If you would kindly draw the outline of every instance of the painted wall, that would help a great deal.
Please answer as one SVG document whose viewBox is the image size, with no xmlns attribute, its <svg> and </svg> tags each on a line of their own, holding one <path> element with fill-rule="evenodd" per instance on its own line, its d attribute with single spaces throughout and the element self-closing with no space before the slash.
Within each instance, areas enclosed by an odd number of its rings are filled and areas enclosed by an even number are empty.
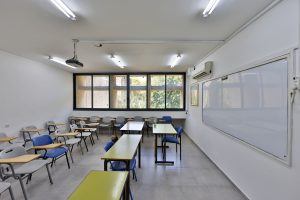
<svg viewBox="0 0 300 200">
<path fill-rule="evenodd" d="M 49 66 L 1 51 L 0 52 L 0 132 L 4 132 L 9 135 L 15 135 L 19 134 L 19 130 L 24 127 L 30 125 L 34 125 L 40 128 L 44 127 L 46 121 L 50 120 L 65 121 L 71 112 L 72 110 L 72 74 L 56 67 Z"/>
<path fill-rule="evenodd" d="M 194 141 L 210 158 L 237 186 L 249 199 L 258 200 L 298 200 L 300 195 L 300 124 L 300 91 L 296 96 L 294 107 L 294 130 L 292 146 L 292 163 L 291 167 L 285 165 L 264 154 L 209 127 L 202 123 L 201 102 L 202 95 L 200 91 L 200 107 L 188 107 L 189 112 L 185 125 L 185 130 Z M 239 70 L 240 67 L 285 50 L 299 45 L 299 26 L 300 22 L 299 15 L 300 6 L 299 0 L 284 0 L 261 17 L 212 54 L 199 65 L 203 65 L 204 61 L 214 61 L 214 77 Z M 189 84 L 193 82 L 190 77 Z M 196 68 L 195 73 L 199 67 Z"/>
</svg>

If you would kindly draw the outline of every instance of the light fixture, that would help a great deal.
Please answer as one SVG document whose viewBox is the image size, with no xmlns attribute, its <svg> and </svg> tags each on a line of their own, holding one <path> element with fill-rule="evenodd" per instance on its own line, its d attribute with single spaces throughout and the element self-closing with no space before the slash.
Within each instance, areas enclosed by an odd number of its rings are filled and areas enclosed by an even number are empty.
<svg viewBox="0 0 300 200">
<path fill-rule="evenodd" d="M 48 59 L 52 61 L 60 64 L 71 68 L 74 69 L 76 69 L 76 67 L 74 67 L 65 63 L 66 62 L 62 59 L 57 57 L 53 57 L 49 56 Z"/>
<path fill-rule="evenodd" d="M 172 68 L 176 66 L 182 58 L 182 55 L 180 54 L 179 54 L 172 56 L 172 57 L 170 61 L 170 67 Z"/>
<path fill-rule="evenodd" d="M 119 67 L 122 68 L 126 67 L 125 66 L 125 65 L 118 56 L 112 54 L 112 56 L 111 54 L 109 58 Z"/>
<path fill-rule="evenodd" d="M 203 17 L 206 17 L 211 14 L 219 2 L 221 0 L 210 0 L 208 4 L 203 12 Z"/>
<path fill-rule="evenodd" d="M 55 6 L 69 18 L 72 20 L 76 20 L 76 17 L 74 13 L 60 0 L 50 0 Z"/>
</svg>

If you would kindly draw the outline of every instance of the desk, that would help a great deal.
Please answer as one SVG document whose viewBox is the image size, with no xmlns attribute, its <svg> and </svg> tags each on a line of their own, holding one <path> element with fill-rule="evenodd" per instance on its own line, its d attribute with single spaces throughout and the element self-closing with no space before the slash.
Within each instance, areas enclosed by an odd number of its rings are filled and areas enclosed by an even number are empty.
<svg viewBox="0 0 300 200">
<path fill-rule="evenodd" d="M 58 137 L 74 137 L 78 135 L 80 133 L 78 132 L 70 132 L 66 133 L 56 133 L 55 136 Z"/>
<path fill-rule="evenodd" d="M 27 142 L 32 141 L 31 134 L 32 133 L 36 133 L 40 134 L 38 133 L 46 130 L 44 129 L 23 129 L 20 131 L 23 135 L 23 137 L 25 145 L 26 145 Z M 27 139 L 25 134 L 27 133 L 28 137 Z"/>
<path fill-rule="evenodd" d="M 101 159 L 104 160 L 104 170 L 107 171 L 107 165 L 109 161 L 124 161 L 126 164 L 126 168 L 129 174 L 130 170 L 130 162 L 134 157 L 138 148 L 138 166 L 140 169 L 141 165 L 141 140 L 142 136 L 140 135 L 133 135 L 125 134 L 121 136 L 121 137 L 104 155 Z M 126 187 L 126 195 L 130 196 L 129 195 L 129 191 L 130 179 L 129 177 L 127 180 L 128 187 Z M 130 177 L 130 173 L 128 176 Z"/>
<path fill-rule="evenodd" d="M 84 179 L 76 189 L 69 197 L 68 199 L 71 200 L 120 200 L 125 186 L 126 180 L 131 177 L 128 177 L 128 172 L 117 172 L 95 171 L 91 171 Z"/>
<path fill-rule="evenodd" d="M 18 137 L 1 137 L 0 140 L 0 142 L 7 142 L 11 143 L 11 141 L 16 139 Z"/>
<path fill-rule="evenodd" d="M 138 131 L 140 134 L 144 126 L 144 122 L 130 121 L 129 121 L 119 130 L 123 133 L 125 131 L 126 131 L 130 133 L 130 131 Z M 142 140 L 143 142 L 143 138 L 142 136 Z"/>
<path fill-rule="evenodd" d="M 24 155 L 10 158 L 6 158 L 0 159 L 0 164 L 22 164 L 27 163 L 40 157 L 40 154 L 26 154 Z"/>
<path fill-rule="evenodd" d="M 54 143 L 52 144 L 45 145 L 39 146 L 33 146 L 32 149 L 37 150 L 44 150 L 57 148 L 63 146 L 63 144 L 61 143 Z"/>
<path fill-rule="evenodd" d="M 174 125 L 168 124 L 154 124 L 153 127 L 153 133 L 155 136 L 155 163 L 160 164 L 169 164 L 173 165 L 175 163 L 172 161 L 167 161 L 166 158 L 166 147 L 162 147 L 163 149 L 163 159 L 162 161 L 158 161 L 157 158 L 157 147 L 158 149 L 157 141 L 157 137 L 158 135 L 162 135 L 162 138 L 165 135 L 176 135 L 177 133 L 173 126 Z"/>
</svg>

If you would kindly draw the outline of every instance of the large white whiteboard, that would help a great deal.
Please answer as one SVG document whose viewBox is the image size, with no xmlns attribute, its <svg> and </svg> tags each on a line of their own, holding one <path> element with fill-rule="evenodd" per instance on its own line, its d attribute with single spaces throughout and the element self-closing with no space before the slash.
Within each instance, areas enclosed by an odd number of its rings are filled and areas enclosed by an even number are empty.
<svg viewBox="0 0 300 200">
<path fill-rule="evenodd" d="M 220 78 L 208 81 L 202 84 L 203 97 L 202 106 L 203 122 L 208 125 L 220 130 L 259 149 L 282 159 L 286 157 L 288 153 L 288 63 L 287 59 L 282 59 L 270 63 L 239 72 Z"/>
</svg>

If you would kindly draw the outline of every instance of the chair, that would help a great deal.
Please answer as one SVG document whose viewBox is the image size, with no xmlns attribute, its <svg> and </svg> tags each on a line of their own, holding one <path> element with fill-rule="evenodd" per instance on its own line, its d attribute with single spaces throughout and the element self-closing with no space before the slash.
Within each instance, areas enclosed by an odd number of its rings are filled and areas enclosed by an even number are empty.
<svg viewBox="0 0 300 200">
<path fill-rule="evenodd" d="M 1 164 L 0 167 L 1 180 L 5 180 L 11 177 L 16 178 L 14 179 L 19 180 L 22 190 L 25 199 L 28 200 L 27 196 L 23 181 L 24 178 L 27 178 L 27 184 L 31 179 L 32 175 L 37 171 L 46 166 L 47 171 L 49 180 L 52 185 L 53 183 L 52 179 L 48 165 L 49 164 L 47 160 L 34 160 L 24 164 L 20 165 L 6 164 Z M 0 153 L 0 158 L 11 158 L 24 155 L 27 154 L 25 148 L 20 146 L 15 146 L 17 147 L 8 148 L 4 150 Z M 8 166 L 9 168 L 6 167 Z"/>
<path fill-rule="evenodd" d="M 158 120 L 156 117 L 152 117 L 148 118 L 146 125 L 147 125 L 147 133 L 149 136 L 149 129 L 153 127 L 153 124 L 156 124 Z"/>
<path fill-rule="evenodd" d="M 92 123 L 96 123 L 100 122 L 100 117 L 96 116 L 91 116 L 89 119 L 90 122 Z"/>
<path fill-rule="evenodd" d="M 105 117 L 101 120 L 103 121 L 99 124 L 99 127 L 104 128 L 108 128 L 109 129 L 109 133 L 112 126 L 112 122 L 111 124 L 112 118 L 110 117 Z"/>
<path fill-rule="evenodd" d="M 143 117 L 139 116 L 135 116 L 134 119 L 134 121 L 143 122 L 144 121 Z"/>
<path fill-rule="evenodd" d="M 96 134 L 96 128 L 94 128 L 95 131 L 90 131 L 92 130 L 86 131 L 81 131 L 79 132 L 83 132 L 86 136 L 87 134 L 90 139 L 92 145 L 95 144 L 92 134 L 93 133 L 95 133 L 97 138 L 98 138 L 97 132 Z M 82 120 L 78 122 L 80 123 L 79 124 L 81 128 L 86 128 L 86 122 Z"/>
<path fill-rule="evenodd" d="M 75 124 L 76 123 L 76 119 L 75 121 L 74 116 L 69 116 L 68 119 L 69 124 Z"/>
<path fill-rule="evenodd" d="M 1 142 L 0 145 L 0 151 L 2 151 L 7 148 L 12 147 L 18 146 L 22 146 L 22 144 L 20 143 L 4 142 Z M 0 133 L 0 138 L 4 138 L 8 136 L 4 133 Z"/>
<path fill-rule="evenodd" d="M 164 142 L 164 144 L 169 143 L 173 143 L 176 144 L 176 153 L 177 151 L 177 146 L 179 143 L 180 149 L 180 161 L 181 159 L 181 145 L 182 143 L 181 136 L 183 132 L 183 128 L 181 126 L 179 127 L 175 127 L 175 129 L 177 133 L 177 135 L 175 136 L 167 136 L 163 137 L 162 142 L 162 147 L 163 146 L 166 146 L 164 145 L 163 144 Z M 178 139 L 179 137 L 179 141 Z"/>
<path fill-rule="evenodd" d="M 114 162 L 110 162 L 111 167 L 112 171 L 126 171 L 126 163 L 121 161 L 112 161 Z M 137 181 L 137 178 L 135 170 L 136 166 L 136 160 L 135 158 L 130 161 L 130 171 L 132 171 L 133 175 L 133 179 Z M 111 140 L 110 142 L 106 143 L 104 147 L 104 150 L 107 152 L 114 144 Z"/>
<path fill-rule="evenodd" d="M 58 132 L 58 128 L 55 123 L 54 121 L 48 121 L 47 123 L 46 121 L 46 126 L 48 130 L 48 132 L 52 139 L 55 141 L 56 139 L 55 135 L 52 133 L 56 133 Z"/>
<path fill-rule="evenodd" d="M 110 160 L 110 164 L 112 171 L 126 171 L 126 164 L 124 162 L 120 161 L 115 161 L 111 162 Z M 130 171 L 132 171 L 133 175 L 133 180 L 134 178 L 136 182 L 137 180 L 135 169 L 136 165 L 136 159 L 134 158 L 130 164 Z M 114 144 L 111 140 L 110 142 L 107 142 L 104 147 L 104 150 L 107 152 Z M 133 200 L 133 196 L 130 188 L 130 196 L 131 200 Z"/>
<path fill-rule="evenodd" d="M 123 125 L 124 126 L 126 120 L 125 117 L 121 116 L 118 116 L 116 119 L 115 123 L 114 124 L 114 130 L 116 133 L 116 129 L 120 129 Z"/>
<path fill-rule="evenodd" d="M 83 141 L 85 145 L 87 151 L 88 153 L 88 148 L 87 146 L 86 139 L 91 136 L 91 133 L 89 132 L 85 132 L 81 131 L 79 132 L 77 131 L 78 127 L 76 124 L 70 124 L 70 128 L 71 132 L 78 132 L 78 135 L 76 137 L 80 138 L 80 143 L 79 143 L 81 146 L 81 141 Z"/>
<path fill-rule="evenodd" d="M 9 190 L 10 195 L 12 200 L 14 200 L 15 199 L 11 188 L 11 184 L 6 182 L 0 182 L 0 194 L 1 194 L 7 190 Z"/>
<path fill-rule="evenodd" d="M 162 119 L 165 123 L 170 124 L 172 124 L 172 120 L 173 121 L 171 116 L 163 116 Z"/>
<path fill-rule="evenodd" d="M 64 147 L 56 147 L 58 148 L 48 149 L 41 150 L 45 152 L 42 157 L 44 159 L 52 158 L 51 167 L 52 167 L 54 162 L 58 159 L 64 156 L 66 157 L 67 164 L 69 169 L 70 169 L 70 166 L 67 153 L 68 153 L 68 148 Z M 53 142 L 52 138 L 48 135 L 42 135 L 40 136 L 35 137 L 31 140 L 33 140 L 33 146 L 41 146 L 51 144 L 53 144 Z"/>
<path fill-rule="evenodd" d="M 32 137 L 39 135 L 39 132 L 31 132 L 26 130 L 36 130 L 37 128 L 37 127 L 33 125 L 29 125 L 31 126 L 28 126 L 24 128 L 22 128 L 22 133 L 24 141 L 24 145 L 25 147 L 27 142 L 31 142 L 32 141 Z"/>
</svg>

